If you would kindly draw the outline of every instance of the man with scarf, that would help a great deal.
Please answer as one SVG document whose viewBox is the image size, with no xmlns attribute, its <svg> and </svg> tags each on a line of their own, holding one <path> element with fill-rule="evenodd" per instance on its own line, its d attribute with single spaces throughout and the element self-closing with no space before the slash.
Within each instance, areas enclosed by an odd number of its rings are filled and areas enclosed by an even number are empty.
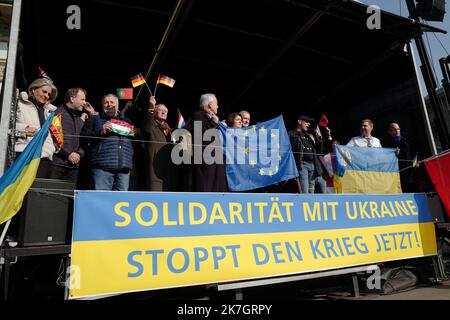
<svg viewBox="0 0 450 320">
<path fill-rule="evenodd" d="M 156 99 L 152 96 L 149 101 L 149 108 L 142 125 L 142 134 L 145 141 L 145 188 L 149 191 L 171 191 L 173 188 L 173 177 L 171 173 L 173 169 L 171 158 L 171 151 L 173 146 L 171 143 L 171 134 L 172 130 L 167 123 L 168 108 L 163 104 L 156 104 Z"/>
<path fill-rule="evenodd" d="M 406 138 L 401 135 L 401 130 L 399 124 L 393 122 L 389 124 L 386 137 L 383 141 L 383 146 L 387 148 L 393 148 L 397 149 L 396 154 L 399 160 L 399 165 L 400 175 L 402 186 L 402 190 L 405 192 L 409 190 L 412 183 L 413 175 L 413 170 L 402 170 L 411 165 L 410 159 L 411 160 L 413 156 L 410 144 Z"/>
</svg>

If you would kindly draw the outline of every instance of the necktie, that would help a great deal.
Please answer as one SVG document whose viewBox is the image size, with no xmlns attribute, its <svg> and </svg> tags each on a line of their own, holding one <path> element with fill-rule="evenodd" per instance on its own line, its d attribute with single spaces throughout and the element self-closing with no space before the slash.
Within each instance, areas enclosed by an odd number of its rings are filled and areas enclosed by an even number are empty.
<svg viewBox="0 0 450 320">
<path fill-rule="evenodd" d="M 367 147 L 372 147 L 371 138 L 366 138 L 367 142 Z"/>
</svg>

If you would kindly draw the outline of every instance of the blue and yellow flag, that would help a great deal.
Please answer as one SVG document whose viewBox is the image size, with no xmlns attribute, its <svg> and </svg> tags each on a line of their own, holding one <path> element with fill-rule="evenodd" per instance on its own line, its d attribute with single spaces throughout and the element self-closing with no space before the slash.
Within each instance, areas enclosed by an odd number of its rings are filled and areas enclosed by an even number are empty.
<svg viewBox="0 0 450 320">
<path fill-rule="evenodd" d="M 228 186 L 231 191 L 242 191 L 256 189 L 297 177 L 298 173 L 294 158 L 292 154 L 290 141 L 284 123 L 282 115 L 272 120 L 256 124 L 252 126 L 235 129 L 219 125 L 226 161 L 226 170 Z"/>
<path fill-rule="evenodd" d="M 43 143 L 47 137 L 54 114 L 53 112 L 42 127 L 11 166 L 0 179 L 0 225 L 13 217 L 20 209 L 22 205 L 23 199 L 34 180 L 38 169 L 41 157 Z"/>
<path fill-rule="evenodd" d="M 334 187 L 336 193 L 352 193 L 375 194 L 383 194 L 402 193 L 399 172 L 398 159 L 396 155 L 396 149 L 390 148 L 374 148 L 352 147 L 337 145 L 334 150 L 335 156 L 335 164 Z"/>
</svg>

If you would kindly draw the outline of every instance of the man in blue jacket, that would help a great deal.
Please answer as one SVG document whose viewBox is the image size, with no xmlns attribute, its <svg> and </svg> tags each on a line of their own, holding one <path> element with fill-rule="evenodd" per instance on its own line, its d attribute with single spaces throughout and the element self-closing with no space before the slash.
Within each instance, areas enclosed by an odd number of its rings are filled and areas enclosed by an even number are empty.
<svg viewBox="0 0 450 320">
<path fill-rule="evenodd" d="M 90 125 L 93 135 L 98 138 L 92 140 L 91 155 L 91 173 L 95 190 L 107 190 L 128 191 L 130 172 L 132 168 L 133 148 L 130 139 L 134 133 L 134 128 L 132 128 L 129 120 L 123 117 L 119 110 L 119 102 L 117 97 L 111 93 L 102 97 L 102 103 L 103 111 L 99 116 L 93 117 Z"/>
</svg>

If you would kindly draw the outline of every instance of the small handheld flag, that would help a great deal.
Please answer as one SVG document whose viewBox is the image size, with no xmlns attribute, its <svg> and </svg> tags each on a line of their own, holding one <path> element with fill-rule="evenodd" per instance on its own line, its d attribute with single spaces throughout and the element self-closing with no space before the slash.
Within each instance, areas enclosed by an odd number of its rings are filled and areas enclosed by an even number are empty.
<svg viewBox="0 0 450 320">
<path fill-rule="evenodd" d="M 118 88 L 117 91 L 117 97 L 122 100 L 132 100 L 133 98 L 133 89 L 131 88 Z"/>
<path fill-rule="evenodd" d="M 321 120 L 320 118 L 319 124 L 320 126 L 327 127 L 329 122 L 327 118 L 326 119 L 325 115 L 322 115 Z"/>
<path fill-rule="evenodd" d="M 180 111 L 178 109 L 178 113 L 176 127 L 179 128 L 184 128 L 186 127 L 186 123 Z"/>
<path fill-rule="evenodd" d="M 319 125 L 317 125 L 315 131 L 316 136 L 321 137 L 322 137 L 322 136 Z"/>
<path fill-rule="evenodd" d="M 418 155 L 417 152 L 412 160 L 412 166 L 413 168 L 417 167 L 418 163 Z"/>
<path fill-rule="evenodd" d="M 38 78 L 43 78 L 48 80 L 52 82 L 53 84 L 53 81 L 44 70 L 40 67 L 38 67 L 38 73 L 39 71 Z"/>
<path fill-rule="evenodd" d="M 50 127 L 50 130 L 55 140 L 55 143 L 59 149 L 63 147 L 64 141 L 64 137 L 61 119 L 62 113 L 62 112 L 53 117 Z"/>
<path fill-rule="evenodd" d="M 145 79 L 141 73 L 140 73 L 137 75 L 132 77 L 131 80 L 131 81 L 133 88 L 137 87 L 145 83 L 146 83 Z"/>
<path fill-rule="evenodd" d="M 126 136 L 134 136 L 134 126 L 129 124 L 126 122 L 114 119 L 111 120 L 112 126 L 112 127 L 111 131 L 119 135 Z"/>
<path fill-rule="evenodd" d="M 157 82 L 157 84 L 161 83 L 172 88 L 174 85 L 175 84 L 175 80 L 167 76 L 163 75 L 159 75 Z"/>
</svg>

